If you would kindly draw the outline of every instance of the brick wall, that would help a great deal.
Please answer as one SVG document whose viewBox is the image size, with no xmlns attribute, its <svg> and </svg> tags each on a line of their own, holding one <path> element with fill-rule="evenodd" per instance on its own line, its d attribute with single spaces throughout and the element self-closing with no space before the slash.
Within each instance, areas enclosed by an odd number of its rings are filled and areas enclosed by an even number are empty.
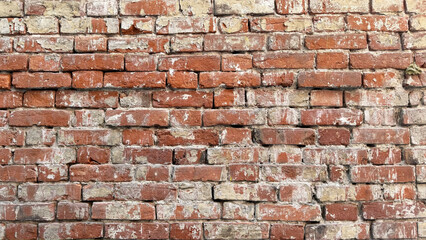
<svg viewBox="0 0 426 240">
<path fill-rule="evenodd" d="M 61 0 L 0 0 L 0 239 L 369 239 L 426 238 L 426 0 Z"/>
</svg>

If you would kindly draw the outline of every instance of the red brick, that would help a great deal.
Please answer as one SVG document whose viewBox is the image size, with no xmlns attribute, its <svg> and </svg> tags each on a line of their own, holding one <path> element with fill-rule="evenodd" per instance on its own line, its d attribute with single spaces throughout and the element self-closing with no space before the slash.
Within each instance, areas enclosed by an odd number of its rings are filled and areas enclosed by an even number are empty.
<svg viewBox="0 0 426 240">
<path fill-rule="evenodd" d="M 316 50 L 321 49 L 367 49 L 367 39 L 366 34 L 334 34 L 332 35 L 309 35 L 305 37 L 305 45 L 308 49 L 312 49 Z"/>
<path fill-rule="evenodd" d="M 53 127 L 64 126 L 68 126 L 71 118 L 71 115 L 69 111 L 55 110 L 16 110 L 11 113 L 9 117 L 9 126 L 46 126 Z"/>
<path fill-rule="evenodd" d="M 28 73 L 24 72 L 20 73 L 16 72 L 18 73 L 13 73 L 13 77 L 12 84 L 17 88 L 52 88 L 71 87 L 71 75 L 68 73 Z"/>
<path fill-rule="evenodd" d="M 201 126 L 202 122 L 202 116 L 201 118 L 202 113 L 200 110 L 184 109 L 175 109 L 170 112 L 170 125 L 173 126 Z"/>
<path fill-rule="evenodd" d="M 356 204 L 340 203 L 335 203 L 331 204 L 327 204 L 325 207 L 325 219 L 329 221 L 356 221 L 358 218 L 358 207 Z"/>
<path fill-rule="evenodd" d="M 0 146 L 23 146 L 24 144 L 25 138 L 25 134 L 23 131 L 19 130 L 2 129 L 1 131 L 0 129 Z"/>
<path fill-rule="evenodd" d="M 27 223 L 11 223 L 6 225 L 5 234 L 5 239 L 16 240 L 28 240 L 37 239 L 37 224 Z"/>
<path fill-rule="evenodd" d="M 315 131 L 311 129 L 281 129 L 265 128 L 255 130 L 254 135 L 257 141 L 262 144 L 266 144 L 270 145 L 276 144 L 299 145 L 310 145 L 314 144 L 315 140 Z"/>
<path fill-rule="evenodd" d="M 201 149 L 195 148 L 178 148 L 174 150 L 174 154 L 173 163 L 177 165 L 186 165 L 199 164 L 204 162 L 206 157 L 206 150 L 202 148 Z"/>
<path fill-rule="evenodd" d="M 247 70 L 252 69 L 253 66 L 252 61 L 252 55 L 246 54 L 232 54 L 228 55 L 222 55 L 222 71 L 243 71 Z"/>
<path fill-rule="evenodd" d="M 309 182 L 317 182 L 324 181 L 327 177 L 327 168 L 324 166 L 318 166 L 310 165 L 312 166 L 300 165 L 265 165 L 261 170 L 261 175 L 264 181 L 273 182 L 278 182 L 292 180 L 296 181 Z"/>
<path fill-rule="evenodd" d="M 221 143 L 222 145 L 233 144 L 239 144 L 246 145 L 252 143 L 252 138 L 251 129 L 239 128 L 225 128 L 222 132 L 220 137 L 221 139 Z"/>
<path fill-rule="evenodd" d="M 420 201 L 416 202 L 410 201 L 411 202 L 371 202 L 363 204 L 362 213 L 363 218 L 368 220 L 381 219 L 399 219 L 416 218 L 420 216 L 424 216 L 424 212 L 426 208 L 426 205 Z"/>
<path fill-rule="evenodd" d="M 98 165 L 80 164 L 73 165 L 69 168 L 70 174 L 70 181 L 88 182 L 91 181 L 116 182 L 126 182 L 132 180 L 131 171 L 131 167 L 127 165 Z"/>
<path fill-rule="evenodd" d="M 10 89 L 11 85 L 11 75 L 7 74 L 0 74 L 0 89 Z"/>
<path fill-rule="evenodd" d="M 155 71 L 157 68 L 157 57 L 150 55 L 141 55 L 128 54 L 125 58 L 125 69 L 128 71 Z"/>
<path fill-rule="evenodd" d="M 324 145 L 349 145 L 351 135 L 349 130 L 348 129 L 338 128 L 329 128 L 325 129 L 319 129 L 318 132 L 319 136 L 318 141 L 319 144 Z"/>
<path fill-rule="evenodd" d="M 159 70 L 165 70 L 167 71 L 171 69 L 181 71 L 220 71 L 220 64 L 221 60 L 220 56 L 214 55 L 194 56 L 196 55 L 182 55 L 180 56 L 173 56 L 161 57 L 159 61 L 159 67 L 158 65 Z"/>
<path fill-rule="evenodd" d="M 374 238 L 383 239 L 416 239 L 418 236 L 417 227 L 417 223 L 415 222 L 399 222 L 388 221 L 384 222 L 373 222 L 372 229 L 373 234 Z M 421 231 L 420 228 L 419 231 Z"/>
<path fill-rule="evenodd" d="M 367 88 L 374 88 L 393 87 L 399 85 L 402 80 L 400 75 L 399 75 L 394 72 L 376 72 L 372 73 L 364 73 L 363 76 L 363 86 Z"/>
<path fill-rule="evenodd" d="M 184 181 L 200 181 L 204 182 L 209 181 L 221 181 L 225 180 L 226 177 L 224 168 L 220 166 L 176 166 L 174 169 L 173 181 L 179 182 Z"/>
<path fill-rule="evenodd" d="M 276 0 L 277 12 L 280 14 L 291 14 L 306 13 L 307 5 L 308 2 L 304 0 L 299 1 L 297 0 Z"/>
<path fill-rule="evenodd" d="M 198 240 L 202 239 L 203 235 L 203 230 L 202 225 L 201 223 L 191 222 L 185 222 L 181 223 L 174 223 L 170 224 L 170 239 L 175 240 Z"/>
<path fill-rule="evenodd" d="M 21 107 L 22 105 L 22 100 L 23 96 L 22 92 L 8 91 L 2 91 L 4 92 L 0 92 L 0 108 L 4 108 L 7 109 Z"/>
<path fill-rule="evenodd" d="M 257 51 L 262 50 L 266 48 L 266 40 L 265 35 L 253 34 L 249 34 L 245 35 L 206 35 L 204 38 L 204 51 Z"/>
<path fill-rule="evenodd" d="M 77 71 L 72 73 L 72 78 L 73 76 L 72 83 L 72 87 L 75 88 L 101 88 L 103 85 L 103 72 L 99 71 Z"/>
<path fill-rule="evenodd" d="M 37 168 L 34 166 L 11 165 L 9 165 L 1 166 L 0 164 L 0 181 L 5 182 L 35 182 L 37 179 Z"/>
<path fill-rule="evenodd" d="M 342 126 L 346 125 L 349 126 L 360 125 L 363 120 L 363 114 L 361 110 L 353 109 L 307 109 L 305 110 L 301 110 L 301 121 L 303 125 L 333 125 Z"/>
<path fill-rule="evenodd" d="M 206 129 L 194 129 L 196 130 L 188 129 L 173 129 L 171 130 L 161 130 L 157 131 L 157 135 L 158 145 L 161 146 L 193 145 L 203 145 L 214 146 L 219 144 L 219 137 L 218 133 L 214 130 Z"/>
<path fill-rule="evenodd" d="M 139 180 L 146 181 L 155 181 L 159 182 L 162 181 L 169 181 L 170 177 L 170 168 L 167 166 L 160 166 L 156 165 L 152 166 L 146 165 L 141 165 L 143 166 L 138 166 L 135 171 L 135 179 L 141 181 Z"/>
<path fill-rule="evenodd" d="M 75 39 L 75 51 L 78 52 L 102 52 L 107 51 L 107 38 L 106 38 L 102 36 L 76 36 Z"/>
<path fill-rule="evenodd" d="M 0 55 L 0 70 L 3 71 L 14 71 L 27 70 L 28 68 L 28 56 L 26 55 L 13 55 L 10 54 L 6 55 Z"/>
<path fill-rule="evenodd" d="M 45 223 L 39 224 L 39 238 L 42 240 L 53 238 L 58 239 L 80 239 L 99 238 L 103 238 L 103 227 L 104 227 L 103 223 L 87 222 L 63 222 L 59 223 Z M 69 230 L 72 229 L 72 231 Z"/>
<path fill-rule="evenodd" d="M 28 91 L 24 93 L 23 100 L 23 106 L 28 107 L 32 107 L 36 108 L 45 107 L 49 108 L 50 107 L 54 107 L 55 101 L 55 92 L 53 91 Z"/>
<path fill-rule="evenodd" d="M 190 72 L 169 72 L 167 76 L 167 83 L 173 88 L 179 88 L 196 89 L 198 86 L 198 76 L 196 73 Z"/>
<path fill-rule="evenodd" d="M 86 146 L 78 148 L 77 155 L 77 163 L 84 164 L 104 164 L 109 163 L 110 159 L 110 149 L 103 148 L 91 146 Z"/>
<path fill-rule="evenodd" d="M 218 110 L 205 110 L 203 116 L 203 126 L 230 125 L 263 125 L 266 121 L 266 112 L 262 109 L 257 109 L 253 110 L 249 109 L 224 109 Z"/>
<path fill-rule="evenodd" d="M 245 93 L 244 89 L 219 89 L 214 91 L 214 107 L 218 107 L 241 106 L 245 104 Z"/>
<path fill-rule="evenodd" d="M 272 240 L 287 239 L 295 239 L 299 240 L 304 239 L 304 227 L 303 225 L 291 224 L 273 223 L 275 224 L 271 224 L 271 228 L 270 237 Z"/>
<path fill-rule="evenodd" d="M 109 73 L 105 73 L 104 80 L 104 87 L 123 88 L 164 88 L 166 85 L 166 73 L 154 72 L 111 72 Z"/>
<path fill-rule="evenodd" d="M 268 112 L 268 125 L 295 125 L 299 124 L 299 114 L 298 110 L 291 108 L 270 108 Z"/>
<path fill-rule="evenodd" d="M 15 149 L 14 158 L 14 162 L 17 164 L 42 164 L 46 165 L 55 164 L 66 164 L 75 162 L 75 150 L 68 148 L 21 148 Z"/>
<path fill-rule="evenodd" d="M 317 65 L 316 65 L 318 69 L 344 69 L 348 67 L 349 61 L 348 54 L 343 52 L 318 52 L 317 55 Z"/>
<path fill-rule="evenodd" d="M 118 92 L 114 91 L 83 91 L 65 90 L 61 90 L 56 92 L 56 107 L 61 108 L 116 108 L 118 105 Z"/>
<path fill-rule="evenodd" d="M 311 106 L 325 106 L 338 107 L 342 107 L 343 105 L 343 91 L 331 90 L 312 90 L 310 96 L 310 102 Z"/>
<path fill-rule="evenodd" d="M 133 238 L 140 239 L 165 239 L 169 238 L 169 223 L 135 223 L 123 222 L 121 223 L 105 223 L 105 230 L 104 237 L 112 239 L 129 239 Z"/>
<path fill-rule="evenodd" d="M 267 220 L 290 221 L 317 221 L 321 219 L 321 209 L 319 205 L 308 205 L 302 204 L 296 207 L 292 205 L 278 205 L 263 203 L 257 206 L 258 213 L 257 220 Z"/>
<path fill-rule="evenodd" d="M 404 52 L 405 53 L 380 53 L 376 54 L 370 53 L 350 53 L 350 64 L 352 68 L 359 69 L 381 69 L 386 68 L 405 69 L 411 64 L 412 60 L 412 53 L 408 53 Z"/>
<path fill-rule="evenodd" d="M 93 70 L 124 70 L 124 56 L 119 54 L 70 54 L 62 56 L 62 61 L 61 65 L 63 70 L 66 71 Z"/>
<path fill-rule="evenodd" d="M 269 68 L 278 68 L 295 69 L 302 68 L 309 69 L 314 67 L 315 57 L 315 53 L 257 53 L 253 55 L 253 62 L 254 66 L 260 68 L 264 69 Z"/>
<path fill-rule="evenodd" d="M 264 72 L 262 75 L 262 85 L 267 86 L 290 86 L 293 84 L 294 80 L 294 73 L 292 72 L 272 71 L 267 71 L 269 72 Z"/>
<path fill-rule="evenodd" d="M 123 152 L 123 159 L 119 159 L 121 163 L 125 159 L 124 163 L 134 163 L 143 164 L 147 163 L 154 164 L 172 164 L 173 152 L 171 149 L 142 148 L 125 148 Z"/>
<path fill-rule="evenodd" d="M 351 169 L 351 178 L 353 182 L 360 183 L 394 183 L 411 182 L 415 181 L 415 176 L 414 167 L 410 166 L 356 166 Z"/>
<path fill-rule="evenodd" d="M 371 159 L 371 163 L 379 165 L 384 164 L 397 164 L 401 162 L 401 149 L 397 148 L 381 148 L 377 147 L 371 149 L 371 153 L 372 155 Z"/>
<path fill-rule="evenodd" d="M 169 115 L 167 110 L 151 109 L 136 109 L 132 110 L 106 110 L 105 122 L 107 125 L 116 126 L 168 126 L 169 122 Z"/>
<path fill-rule="evenodd" d="M 12 154 L 10 149 L 0 149 L 0 164 L 3 165 L 10 164 L 12 161 Z"/>
<path fill-rule="evenodd" d="M 172 107 L 202 107 L 211 108 L 213 105 L 213 93 L 208 92 L 196 91 L 181 91 L 177 92 L 167 91 L 162 91 L 160 92 L 154 92 L 152 98 L 153 107 L 167 108 Z"/>
<path fill-rule="evenodd" d="M 3 214 L 0 218 L 1 220 L 12 221 L 52 221 L 55 216 L 55 203 L 19 203 L 5 202 L 0 205 L 0 209 Z"/>
<path fill-rule="evenodd" d="M 348 15 L 347 19 L 348 25 L 349 30 L 370 31 L 382 31 L 399 32 L 408 31 L 408 17 L 391 16 L 379 15 L 368 15 L 370 16 L 362 15 Z"/>
<path fill-rule="evenodd" d="M 122 131 L 123 138 L 123 144 L 130 145 L 148 146 L 152 146 L 154 143 L 154 133 L 152 130 L 136 129 L 126 129 Z"/>
<path fill-rule="evenodd" d="M 408 129 L 402 128 L 359 128 L 353 130 L 353 143 L 376 144 L 409 144 L 410 140 L 410 133 Z"/>
<path fill-rule="evenodd" d="M 358 72 L 301 72 L 298 77 L 298 87 L 305 87 L 332 88 L 351 87 L 360 87 L 362 84 L 362 74 Z"/>
<path fill-rule="evenodd" d="M 87 220 L 89 217 L 89 205 L 88 203 L 84 203 L 76 202 L 78 203 L 64 202 L 59 202 L 57 208 L 57 218 L 61 220 Z"/>
<path fill-rule="evenodd" d="M 60 55 L 52 54 L 48 54 L 50 55 L 34 55 L 30 56 L 29 61 L 29 70 L 34 71 L 59 71 L 60 69 Z"/>
</svg>

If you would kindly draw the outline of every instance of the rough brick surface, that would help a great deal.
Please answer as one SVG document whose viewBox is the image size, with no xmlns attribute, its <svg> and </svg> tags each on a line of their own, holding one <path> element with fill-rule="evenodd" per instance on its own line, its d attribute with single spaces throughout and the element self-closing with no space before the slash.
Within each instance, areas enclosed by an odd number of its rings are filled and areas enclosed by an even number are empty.
<svg viewBox="0 0 426 240">
<path fill-rule="evenodd" d="M 0 239 L 176 239 L 426 239 L 426 0 L 0 0 Z"/>
</svg>

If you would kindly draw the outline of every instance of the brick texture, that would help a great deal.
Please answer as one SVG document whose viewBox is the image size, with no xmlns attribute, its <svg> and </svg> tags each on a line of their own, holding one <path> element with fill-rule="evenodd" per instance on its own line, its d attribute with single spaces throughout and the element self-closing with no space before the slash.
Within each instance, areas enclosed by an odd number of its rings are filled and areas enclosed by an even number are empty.
<svg viewBox="0 0 426 240">
<path fill-rule="evenodd" d="M 426 239 L 426 0 L 0 0 L 0 240 L 65 239 L 251 239 Z M 422 72 L 412 75 L 406 71 L 414 62 Z"/>
</svg>

